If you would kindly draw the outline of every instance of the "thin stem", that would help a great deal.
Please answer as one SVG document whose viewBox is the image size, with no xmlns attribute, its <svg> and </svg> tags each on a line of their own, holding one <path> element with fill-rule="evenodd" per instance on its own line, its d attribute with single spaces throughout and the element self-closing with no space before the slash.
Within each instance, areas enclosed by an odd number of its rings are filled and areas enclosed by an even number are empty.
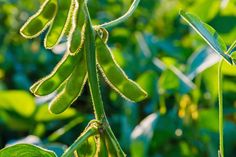
<svg viewBox="0 0 236 157">
<path fill-rule="evenodd" d="M 141 0 L 134 0 L 129 9 L 125 14 L 118 18 L 112 21 L 96 26 L 94 27 L 101 27 L 106 28 L 114 26 L 119 24 L 120 23 L 121 23 L 126 20 L 133 14 L 137 7 L 140 1 Z"/>
<path fill-rule="evenodd" d="M 95 135 L 98 131 L 98 130 L 94 128 L 90 128 L 90 129 L 80 135 L 70 147 L 65 151 L 61 157 L 71 157 L 76 149 L 87 140 L 90 136 Z"/>
<path fill-rule="evenodd" d="M 48 141 L 52 142 L 57 140 L 59 138 L 64 134 L 80 123 L 85 119 L 81 117 L 79 117 L 75 119 L 71 121 L 71 122 L 67 124 L 63 127 L 59 129 L 54 132 L 48 137 Z"/>
<path fill-rule="evenodd" d="M 108 121 L 105 114 L 103 103 L 100 91 L 97 73 L 97 71 L 95 45 L 95 37 L 94 33 L 90 19 L 89 11 L 88 10 L 86 2 L 85 5 L 85 10 L 89 24 L 87 25 L 92 28 L 86 28 L 86 34 L 85 38 L 90 38 L 88 39 L 84 39 L 88 41 L 83 44 L 85 44 L 84 47 L 87 65 L 88 73 L 88 79 L 90 87 L 90 91 L 93 103 L 94 111 L 96 120 L 97 120 L 102 123 L 102 125 L 108 132 L 113 139 L 116 144 L 115 145 L 116 149 L 120 151 L 123 155 L 124 154 L 114 134 L 111 129 Z"/>
<path fill-rule="evenodd" d="M 221 60 L 218 66 L 218 91 L 219 107 L 219 137 L 220 141 L 219 145 L 220 143 L 219 157 L 224 157 L 224 152 L 223 137 L 223 126 L 224 128 L 223 123 L 223 99 L 222 84 L 222 78 L 223 80 L 222 71 L 223 60 Z"/>
<path fill-rule="evenodd" d="M 87 21 L 86 22 L 88 23 L 86 27 L 91 27 L 86 29 L 85 35 L 86 34 L 85 38 L 87 38 L 84 46 L 85 53 L 88 71 L 88 78 L 91 96 L 92 98 L 95 115 L 95 117 L 98 121 L 102 121 L 105 117 L 105 115 L 102 98 L 101 97 L 99 86 L 97 72 L 95 48 L 95 37 L 91 22 L 89 12 L 87 6 L 87 4 L 85 4 L 85 12 L 87 17 Z"/>
<path fill-rule="evenodd" d="M 235 48 L 236 44 L 236 40 L 235 40 L 232 45 L 231 45 L 227 51 L 227 54 L 231 55 L 232 52 L 231 51 Z"/>
</svg>

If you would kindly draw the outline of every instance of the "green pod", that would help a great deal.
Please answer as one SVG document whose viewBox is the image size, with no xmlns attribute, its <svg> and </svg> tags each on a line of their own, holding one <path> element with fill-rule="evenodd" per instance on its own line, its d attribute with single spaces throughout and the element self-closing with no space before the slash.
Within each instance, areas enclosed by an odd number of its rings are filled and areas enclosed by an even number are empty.
<svg viewBox="0 0 236 157">
<path fill-rule="evenodd" d="M 64 112 L 78 97 L 81 93 L 85 83 L 87 79 L 87 70 L 85 60 L 83 56 L 80 61 L 77 64 L 71 75 L 68 79 L 65 85 L 65 88 L 50 102 L 49 107 L 50 112 L 57 114 Z"/>
<path fill-rule="evenodd" d="M 59 63 L 56 66 L 52 72 L 47 76 L 37 82 L 33 85 L 30 87 L 31 92 L 38 96 L 44 96 L 49 94 L 55 91 L 70 75 L 74 69 L 74 68 L 76 64 L 80 59 L 82 55 L 79 54 L 75 56 L 70 56 L 68 51 L 66 53 Z"/>
<path fill-rule="evenodd" d="M 107 133 L 105 133 L 104 138 L 105 138 L 105 142 L 108 155 L 108 157 L 119 157 L 117 150 L 115 148 L 114 143 L 111 138 Z"/>
<path fill-rule="evenodd" d="M 98 35 L 99 33 L 99 35 L 105 44 L 106 43 L 107 43 L 109 37 L 109 33 L 108 32 L 105 28 L 102 27 L 97 30 L 96 31 Z"/>
<path fill-rule="evenodd" d="M 108 154 L 106 147 L 105 139 L 103 133 L 101 134 L 100 132 L 98 147 L 96 154 L 97 157 L 109 157 Z"/>
<path fill-rule="evenodd" d="M 80 146 L 79 147 L 76 151 L 78 156 L 79 157 L 94 157 L 97 150 L 97 144 L 96 146 L 95 136 L 91 136 Z"/>
<path fill-rule="evenodd" d="M 58 0 L 58 11 L 49 30 L 46 35 L 44 42 L 45 49 L 46 48 L 50 49 L 52 48 L 57 44 L 65 33 L 66 30 L 70 22 L 71 16 L 73 15 L 73 11 L 75 8 L 75 0 Z"/>
<path fill-rule="evenodd" d="M 104 131 L 104 138 L 106 146 L 106 147 L 108 154 L 109 157 L 124 157 L 126 156 L 124 152 L 120 149 L 120 146 L 117 146 L 117 144 L 113 138 L 109 133 L 109 131 L 105 130 Z"/>
<path fill-rule="evenodd" d="M 68 37 L 70 34 L 72 30 L 73 32 L 73 27 L 74 23 L 73 18 L 74 20 L 73 13 L 72 16 L 70 16 L 68 20 L 69 20 L 69 21 L 64 33 L 64 36 Z M 75 10 L 77 6 L 75 4 Z"/>
<path fill-rule="evenodd" d="M 30 90 L 33 94 L 35 92 L 38 87 L 39 87 L 40 83 L 42 83 L 42 79 L 40 79 L 40 80 L 36 82 L 30 87 Z"/>
<path fill-rule="evenodd" d="M 21 35 L 26 38 L 32 38 L 36 37 L 42 33 L 52 21 L 56 14 L 58 9 L 58 5 L 57 0 L 46 0 L 42 5 L 38 11 L 37 13 L 36 13 L 28 19 L 26 23 L 24 24 L 20 30 Z"/>
<path fill-rule="evenodd" d="M 73 55 L 79 52 L 83 45 L 84 41 L 85 22 L 85 17 L 84 4 L 84 0 L 76 0 L 76 2 L 78 6 L 74 13 L 73 20 L 73 25 L 71 33 L 69 36 L 69 48 L 71 55 Z"/>
<path fill-rule="evenodd" d="M 119 66 L 114 59 L 114 58 L 110 50 L 100 37 L 98 35 L 96 42 L 97 59 L 99 66 L 100 69 L 109 85 L 122 96 L 127 99 L 133 101 L 137 102 L 143 100 L 147 95 L 147 93 L 136 83 L 128 78 L 124 72 Z"/>
</svg>

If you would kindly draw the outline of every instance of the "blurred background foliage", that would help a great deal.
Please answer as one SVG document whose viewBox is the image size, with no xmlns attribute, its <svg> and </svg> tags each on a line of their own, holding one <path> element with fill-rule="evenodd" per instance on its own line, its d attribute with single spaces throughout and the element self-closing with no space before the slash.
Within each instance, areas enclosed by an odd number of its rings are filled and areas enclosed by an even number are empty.
<svg viewBox="0 0 236 157">
<path fill-rule="evenodd" d="M 219 58 L 194 31 L 181 20 L 178 14 L 180 8 L 195 14 L 215 28 L 223 38 L 228 46 L 236 39 L 236 0 L 186 0 L 182 1 L 176 0 L 142 0 L 134 15 L 124 23 L 109 29 L 110 35 L 109 44 L 117 61 L 130 77 L 138 82 L 150 94 L 147 99 L 137 104 L 125 100 L 107 86 L 101 78 L 102 95 L 110 123 L 123 148 L 129 157 L 216 157 L 218 148 L 218 116 L 217 93 L 217 66 Z M 80 98 L 67 111 L 60 115 L 50 115 L 47 109 L 48 102 L 56 95 L 52 94 L 48 97 L 36 98 L 29 93 L 29 87 L 36 81 L 50 72 L 62 56 L 66 39 L 51 52 L 43 47 L 43 34 L 38 38 L 29 41 L 19 35 L 19 29 L 29 16 L 37 10 L 43 0 L 0 0 L 0 149 L 14 142 L 25 142 L 34 143 L 55 151 L 60 155 L 65 148 L 72 143 L 81 132 L 89 120 L 94 118 L 87 86 Z M 224 81 L 223 87 L 224 95 L 224 119 L 225 153 L 226 157 L 235 157 L 236 151 L 236 68 L 225 64 L 223 65 Z M 94 24 L 106 22 L 122 15 L 129 7 L 131 0 L 90 0 L 89 5 Z"/>
</svg>

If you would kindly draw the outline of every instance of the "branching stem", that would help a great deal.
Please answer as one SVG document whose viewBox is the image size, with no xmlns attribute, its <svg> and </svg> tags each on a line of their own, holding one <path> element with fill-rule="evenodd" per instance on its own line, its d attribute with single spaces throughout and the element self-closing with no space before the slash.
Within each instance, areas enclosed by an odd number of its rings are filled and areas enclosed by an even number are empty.
<svg viewBox="0 0 236 157">
<path fill-rule="evenodd" d="M 119 150 L 122 154 L 124 154 L 120 146 L 111 129 L 105 114 L 104 107 L 100 91 L 98 78 L 97 73 L 96 55 L 95 48 L 95 39 L 94 31 L 90 32 L 86 32 L 94 35 L 86 35 L 86 37 L 89 37 L 94 39 L 89 39 L 90 43 L 84 43 L 89 45 L 85 45 L 85 51 L 88 73 L 88 79 L 90 87 L 90 91 L 93 103 L 95 117 L 102 125 L 104 130 L 105 129 L 106 129 L 108 133 L 114 141 L 115 143 L 115 149 Z M 87 21 L 91 23 L 89 15 L 89 10 L 88 12 L 87 4 L 85 4 L 85 10 L 86 14 L 89 21 Z M 92 25 L 93 24 L 89 25 L 92 26 Z M 92 29 L 93 28 L 89 29 L 92 30 Z"/>
<path fill-rule="evenodd" d="M 231 55 L 232 51 L 236 46 L 236 40 L 235 40 L 232 45 L 231 45 L 227 51 L 227 54 Z"/>
<path fill-rule="evenodd" d="M 99 28 L 101 27 L 106 28 L 114 26 L 119 24 L 125 21 L 126 20 L 133 14 L 137 7 L 140 1 L 141 0 L 134 0 L 129 9 L 125 14 L 118 18 L 112 21 L 108 22 L 105 23 L 97 26 L 94 26 Z"/>
<path fill-rule="evenodd" d="M 87 65 L 88 73 L 88 80 L 90 88 L 91 98 L 92 96 L 93 105 L 94 109 L 95 117 L 98 121 L 103 121 L 103 120 L 105 117 L 105 113 L 103 105 L 103 103 L 100 92 L 98 79 L 97 72 L 96 60 L 95 47 L 95 37 L 94 33 L 93 28 L 86 28 L 87 31 L 85 32 L 87 33 L 86 38 L 91 38 L 86 40 L 90 42 L 86 42 L 85 45 L 85 53 Z M 91 24 L 89 12 L 87 6 L 87 4 L 85 4 L 85 10 L 87 18 L 89 24 L 86 26 L 90 27 L 92 26 Z"/>
<path fill-rule="evenodd" d="M 98 132 L 98 130 L 94 128 L 90 128 L 90 129 L 86 131 L 87 132 L 81 134 L 81 136 L 79 136 L 73 144 L 65 151 L 61 157 L 71 157 L 76 149 L 82 144 L 91 136 L 92 136 Z"/>
</svg>

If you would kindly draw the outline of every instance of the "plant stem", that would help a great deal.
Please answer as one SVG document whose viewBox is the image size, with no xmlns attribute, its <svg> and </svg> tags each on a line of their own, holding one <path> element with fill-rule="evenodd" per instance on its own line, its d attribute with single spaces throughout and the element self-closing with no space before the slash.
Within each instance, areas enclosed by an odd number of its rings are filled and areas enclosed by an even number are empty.
<svg viewBox="0 0 236 157">
<path fill-rule="evenodd" d="M 106 28 L 114 26 L 120 23 L 121 23 L 126 20 L 133 14 L 137 7 L 140 1 L 141 0 L 134 0 L 129 9 L 125 14 L 118 18 L 112 21 L 96 26 L 94 26 L 99 28 L 100 27 Z"/>
<path fill-rule="evenodd" d="M 98 130 L 94 128 L 90 128 L 90 129 L 80 135 L 70 147 L 65 151 L 61 157 L 71 157 L 76 149 L 86 140 L 91 136 L 97 133 Z"/>
<path fill-rule="evenodd" d="M 90 27 L 91 28 L 86 28 L 86 32 L 85 38 L 87 38 L 84 47 L 86 60 L 87 64 L 88 74 L 88 79 L 90 90 L 91 96 L 92 98 L 95 115 L 95 118 L 99 121 L 103 121 L 104 117 L 105 119 L 105 114 L 102 100 L 99 87 L 97 72 L 96 60 L 95 47 L 95 37 L 91 22 L 89 12 L 87 6 L 87 4 L 84 5 L 85 9 L 85 12 L 87 17 L 87 21 L 86 22 L 88 23 L 86 27 Z"/>
<path fill-rule="evenodd" d="M 235 48 L 236 44 L 236 40 L 235 40 L 232 45 L 231 45 L 227 51 L 227 54 L 231 55 L 232 52 L 231 51 Z"/>
<path fill-rule="evenodd" d="M 79 117 L 73 120 L 69 123 L 67 124 L 63 127 L 59 129 L 54 132 L 48 137 L 48 141 L 52 142 L 57 140 L 59 138 L 64 134 L 80 123 L 83 123 L 81 122 L 85 119 L 81 117 Z"/>
<path fill-rule="evenodd" d="M 110 126 L 105 114 L 104 107 L 100 91 L 97 73 L 96 55 L 95 48 L 95 37 L 94 33 L 90 19 L 89 10 L 88 12 L 87 4 L 85 4 L 85 10 L 87 17 L 89 23 L 90 29 L 86 28 L 87 31 L 85 33 L 88 35 L 84 36 L 91 39 L 86 40 L 90 42 L 85 42 L 84 49 L 85 47 L 85 53 L 87 65 L 88 73 L 88 79 L 90 87 L 90 91 L 93 103 L 95 117 L 96 119 L 97 120 L 102 123 L 102 127 L 104 127 L 103 129 L 107 130 L 107 131 L 112 138 L 114 140 L 116 149 L 120 151 L 122 155 L 123 154 L 124 154 Z"/>
<path fill-rule="evenodd" d="M 221 60 L 218 66 L 218 92 L 219 108 L 219 135 L 220 143 L 219 141 L 220 147 L 219 153 L 220 153 L 219 157 L 224 157 L 224 152 L 223 137 L 223 126 L 224 128 L 223 123 L 223 100 L 222 85 L 222 81 L 223 77 L 222 74 L 222 70 L 223 60 Z"/>
</svg>

